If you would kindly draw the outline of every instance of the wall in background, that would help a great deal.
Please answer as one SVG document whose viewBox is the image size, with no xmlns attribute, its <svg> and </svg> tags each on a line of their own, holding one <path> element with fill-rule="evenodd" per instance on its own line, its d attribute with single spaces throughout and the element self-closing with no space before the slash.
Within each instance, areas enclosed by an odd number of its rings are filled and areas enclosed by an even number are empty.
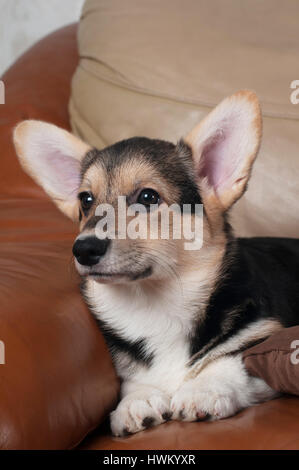
<svg viewBox="0 0 299 470">
<path fill-rule="evenodd" d="M 78 20 L 84 0 L 0 0 L 0 75 L 28 48 L 39 39 L 62 26 Z"/>
</svg>

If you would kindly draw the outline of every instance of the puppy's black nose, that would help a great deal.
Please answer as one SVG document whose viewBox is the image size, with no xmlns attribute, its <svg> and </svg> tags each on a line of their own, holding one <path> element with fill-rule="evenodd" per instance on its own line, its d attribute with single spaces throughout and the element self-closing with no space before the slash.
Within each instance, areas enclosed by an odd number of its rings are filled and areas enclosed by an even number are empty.
<svg viewBox="0 0 299 470">
<path fill-rule="evenodd" d="M 101 239 L 94 237 L 86 237 L 88 238 L 79 239 L 74 243 L 73 248 L 73 253 L 77 260 L 81 265 L 87 266 L 91 266 L 97 264 L 102 256 L 106 253 L 110 240 L 106 239 L 101 240 Z"/>
</svg>

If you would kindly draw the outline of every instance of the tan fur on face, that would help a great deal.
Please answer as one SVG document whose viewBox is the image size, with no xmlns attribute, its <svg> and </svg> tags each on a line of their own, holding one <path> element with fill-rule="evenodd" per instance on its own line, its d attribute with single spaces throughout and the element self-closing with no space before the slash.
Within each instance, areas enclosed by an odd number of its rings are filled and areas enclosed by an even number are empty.
<svg viewBox="0 0 299 470">
<path fill-rule="evenodd" d="M 132 240 L 128 238 L 124 240 L 113 240 L 111 247 L 116 271 L 122 267 L 129 253 L 136 253 L 136 259 L 144 259 L 145 267 L 149 259 L 153 264 L 155 274 L 147 280 L 141 281 L 145 286 L 148 282 L 153 283 L 158 280 L 161 287 L 161 282 L 168 282 L 170 278 L 176 278 L 190 277 L 190 283 L 201 284 L 206 286 L 202 293 L 201 302 L 204 307 L 217 280 L 226 244 L 226 237 L 223 229 L 224 219 L 219 215 L 219 211 L 215 211 L 215 217 L 204 217 L 204 240 L 203 247 L 199 250 L 186 251 L 183 244 L 187 241 L 183 238 L 178 240 L 172 238 L 173 226 L 171 217 L 169 226 L 170 240 L 154 240 L 150 231 L 149 214 L 147 218 L 147 239 Z M 96 203 L 88 215 L 81 222 L 82 233 L 92 233 L 89 223 L 85 231 L 84 227 L 88 221 L 96 223 L 94 215 L 97 204 L 104 203 L 111 203 L 116 210 L 116 233 L 118 228 L 117 199 L 119 195 L 127 195 L 129 204 L 135 201 L 130 201 L 130 196 L 137 191 L 147 187 L 157 191 L 168 206 L 179 202 L 180 196 L 178 188 L 160 174 L 150 162 L 136 158 L 132 158 L 115 167 L 111 172 L 107 173 L 106 167 L 99 161 L 94 162 L 84 175 L 80 191 L 91 191 L 96 199 Z M 130 222 L 132 218 L 128 217 L 126 223 Z M 131 265 L 134 270 L 134 260 Z M 105 259 L 101 262 L 105 264 Z"/>
<path fill-rule="evenodd" d="M 93 217 L 98 204 L 111 204 L 115 209 L 116 217 L 117 215 L 117 204 L 119 195 L 128 197 L 128 204 L 136 201 L 130 201 L 130 196 L 137 195 L 138 191 L 146 188 L 150 188 L 156 190 L 164 201 L 170 204 L 174 202 L 178 196 L 178 189 L 164 180 L 151 164 L 142 160 L 132 159 L 115 168 L 110 174 L 100 161 L 94 163 L 86 172 L 80 187 L 79 192 L 90 191 L 96 199 L 96 203 L 86 217 L 83 216 L 80 226 L 81 231 L 87 221 Z"/>
<path fill-rule="evenodd" d="M 150 163 L 142 160 L 133 159 L 125 162 L 108 174 L 101 162 L 95 162 L 85 173 L 80 189 L 80 191 L 91 191 L 99 203 L 108 203 L 114 205 L 117 201 L 118 196 L 129 196 L 139 189 L 148 188 L 156 190 L 160 195 L 163 200 L 169 204 L 175 202 L 178 197 L 178 189 L 160 176 L 160 175 Z"/>
</svg>

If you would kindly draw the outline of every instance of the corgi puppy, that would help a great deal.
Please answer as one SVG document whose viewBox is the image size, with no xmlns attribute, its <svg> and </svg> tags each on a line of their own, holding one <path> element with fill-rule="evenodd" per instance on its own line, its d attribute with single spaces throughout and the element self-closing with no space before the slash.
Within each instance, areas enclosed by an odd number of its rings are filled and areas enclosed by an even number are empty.
<svg viewBox="0 0 299 470">
<path fill-rule="evenodd" d="M 185 137 L 176 144 L 160 140 L 141 137 L 129 138 L 101 150 L 92 148 L 70 133 L 51 124 L 30 120 L 19 123 L 14 132 L 14 142 L 19 159 L 24 169 L 46 192 L 63 213 L 79 222 L 80 232 L 73 247 L 76 268 L 82 277 L 82 292 L 105 337 L 121 382 L 121 401 L 111 415 L 111 426 L 114 436 L 123 436 L 172 419 L 187 421 L 226 418 L 253 404 L 273 398 L 276 394 L 263 380 L 248 375 L 242 361 L 242 350 L 264 339 L 276 331 L 299 323 L 299 241 L 294 239 L 266 238 L 236 238 L 228 221 L 229 210 L 245 191 L 260 144 L 262 129 L 261 113 L 257 97 L 252 91 L 238 91 L 223 101 Z M 103 204 L 119 211 L 117 204 L 119 196 L 124 197 L 126 208 L 135 204 L 144 208 L 143 221 L 173 204 L 180 208 L 187 204 L 191 207 L 190 218 L 195 223 L 195 205 L 202 207 L 202 241 L 198 249 L 186 249 L 184 237 L 153 237 L 150 228 L 144 237 L 98 237 L 95 230 L 104 217 L 97 209 Z M 134 216 L 125 214 L 125 225 L 134 220 Z M 160 229 L 161 216 L 157 220 Z"/>
</svg>

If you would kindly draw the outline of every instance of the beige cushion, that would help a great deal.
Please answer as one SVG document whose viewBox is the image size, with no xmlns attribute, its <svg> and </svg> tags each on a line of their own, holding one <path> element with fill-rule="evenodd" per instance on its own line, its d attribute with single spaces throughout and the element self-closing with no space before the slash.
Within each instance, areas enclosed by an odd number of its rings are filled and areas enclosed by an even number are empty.
<svg viewBox="0 0 299 470">
<path fill-rule="evenodd" d="M 262 147 L 246 194 L 233 210 L 233 219 L 237 234 L 244 235 L 299 236 L 298 186 L 299 176 L 299 106 L 291 103 L 291 81 L 298 79 L 298 34 L 299 2 L 292 0 L 248 0 L 240 2 L 232 0 L 100 0 L 86 0 L 79 28 L 79 51 L 81 60 L 73 79 L 70 112 L 73 131 L 91 144 L 100 148 L 121 139 L 139 135 L 176 141 L 187 132 L 224 97 L 242 88 L 254 89 L 261 100 L 264 118 L 264 134 Z"/>
</svg>

